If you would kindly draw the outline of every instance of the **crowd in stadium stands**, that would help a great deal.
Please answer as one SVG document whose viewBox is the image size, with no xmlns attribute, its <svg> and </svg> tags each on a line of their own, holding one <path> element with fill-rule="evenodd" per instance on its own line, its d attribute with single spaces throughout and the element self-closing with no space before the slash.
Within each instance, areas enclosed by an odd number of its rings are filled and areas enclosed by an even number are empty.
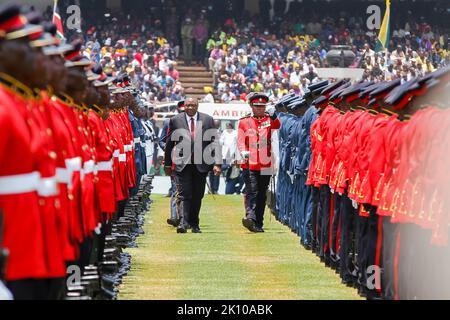
<svg viewBox="0 0 450 320">
<path fill-rule="evenodd" d="M 221 101 L 244 100 L 249 91 L 262 91 L 274 98 L 278 98 L 291 91 L 301 94 L 310 84 L 320 80 L 316 69 L 329 66 L 326 57 L 332 45 L 348 45 L 356 56 L 355 60 L 351 67 L 364 69 L 363 79 L 376 82 L 400 78 L 405 82 L 415 77 L 424 75 L 448 64 L 449 60 L 448 30 L 444 33 L 425 23 L 408 23 L 393 30 L 388 50 L 375 51 L 377 35 L 375 32 L 368 32 L 361 28 L 362 22 L 354 18 L 347 19 L 343 18 L 326 18 L 321 20 L 312 20 L 305 24 L 299 21 L 287 21 L 281 24 L 282 34 L 271 33 L 268 29 L 260 28 L 251 21 L 239 25 L 229 19 L 223 27 L 214 32 L 208 41 L 207 48 L 209 53 L 208 66 L 215 76 L 215 84 Z"/>
<path fill-rule="evenodd" d="M 356 8 L 360 3 L 351 4 L 356 13 L 348 10 L 344 13 L 333 7 L 333 3 L 324 3 L 320 16 L 316 13 L 318 4 L 314 4 L 314 11 L 309 11 L 308 5 L 300 6 L 298 2 L 293 2 L 287 12 L 283 1 L 276 1 L 274 15 L 270 16 L 266 1 L 260 2 L 261 14 L 252 16 L 234 1 L 219 2 L 225 7 L 202 6 L 202 1 L 193 1 L 186 5 L 169 7 L 126 12 L 106 18 L 101 22 L 89 23 L 89 15 L 84 22 L 83 27 L 86 46 L 85 54 L 95 61 L 100 62 L 109 73 L 119 73 L 125 70 L 131 74 L 134 83 L 143 89 L 148 100 L 152 102 L 178 100 L 184 96 L 184 89 L 180 82 L 175 60 L 180 56 L 188 64 L 205 65 L 213 74 L 217 100 L 225 102 L 236 100 L 245 100 L 248 93 L 252 91 L 264 92 L 273 98 L 279 97 L 291 91 L 301 94 L 308 85 L 319 80 L 317 69 L 328 65 L 326 57 L 332 45 L 348 45 L 357 57 L 351 67 L 364 68 L 364 80 L 379 81 L 401 78 L 405 80 L 431 72 L 449 62 L 449 28 L 445 22 L 449 12 L 434 15 L 443 19 L 435 21 L 428 16 L 423 17 L 418 4 L 400 15 L 399 4 L 393 4 L 391 22 L 391 36 L 388 50 L 376 52 L 377 30 L 369 31 L 366 25 L 366 17 L 356 14 L 365 8 Z M 70 38 L 81 37 L 76 32 Z M 401 10 L 407 9 L 406 4 L 402 4 Z M 434 11 L 438 10 L 440 6 L 435 6 Z"/>
</svg>

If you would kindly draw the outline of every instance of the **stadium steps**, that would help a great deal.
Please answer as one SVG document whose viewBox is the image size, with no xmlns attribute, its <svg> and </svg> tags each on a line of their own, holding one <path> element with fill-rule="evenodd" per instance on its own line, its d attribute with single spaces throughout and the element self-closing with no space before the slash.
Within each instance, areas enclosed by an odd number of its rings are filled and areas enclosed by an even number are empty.
<svg viewBox="0 0 450 320">
<path fill-rule="evenodd" d="M 203 66 L 186 66 L 182 60 L 177 62 L 177 69 L 180 75 L 179 79 L 185 89 L 185 93 L 187 96 L 194 97 L 200 99 L 204 98 L 205 94 L 204 89 L 205 86 L 213 87 L 213 77 L 211 73 Z"/>
</svg>

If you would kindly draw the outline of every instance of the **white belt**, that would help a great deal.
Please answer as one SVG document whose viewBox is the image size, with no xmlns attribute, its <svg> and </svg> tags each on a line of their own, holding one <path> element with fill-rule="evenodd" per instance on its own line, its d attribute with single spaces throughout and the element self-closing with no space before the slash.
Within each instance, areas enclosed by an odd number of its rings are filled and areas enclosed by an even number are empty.
<svg viewBox="0 0 450 320">
<path fill-rule="evenodd" d="M 39 195 L 45 197 L 53 196 L 58 195 L 58 191 L 56 175 L 55 177 L 47 178 L 41 178 L 39 182 L 37 190 Z"/>
<path fill-rule="evenodd" d="M 137 144 L 141 142 L 141 139 L 139 138 L 134 138 L 134 143 Z"/>
<path fill-rule="evenodd" d="M 85 162 L 83 168 L 83 173 L 86 174 L 93 173 L 95 168 L 95 162 L 92 160 L 88 160 L 90 161 Z"/>
<path fill-rule="evenodd" d="M 110 161 L 104 162 L 99 162 L 96 166 L 97 171 L 112 171 L 113 169 L 113 164 L 111 160 Z"/>
<path fill-rule="evenodd" d="M 40 176 L 39 172 L 31 172 L 33 173 L 15 175 L 9 176 L 0 177 L 0 195 L 9 195 L 26 193 L 36 191 L 39 181 Z"/>
<path fill-rule="evenodd" d="M 125 152 L 129 152 L 133 151 L 133 145 L 129 144 L 131 145 L 126 145 L 124 146 L 124 150 Z"/>
<path fill-rule="evenodd" d="M 120 154 L 120 150 L 115 150 L 113 154 L 113 157 L 118 158 Z"/>
<path fill-rule="evenodd" d="M 66 166 L 69 171 L 80 171 L 81 169 L 81 165 L 82 161 L 81 157 L 77 157 L 75 158 L 67 159 L 65 160 Z"/>
<path fill-rule="evenodd" d="M 56 171 L 56 178 L 58 183 L 69 184 L 71 181 L 71 174 L 72 172 L 65 168 L 57 168 Z"/>
<path fill-rule="evenodd" d="M 119 157 L 119 162 L 126 162 L 126 154 L 120 154 Z"/>
</svg>

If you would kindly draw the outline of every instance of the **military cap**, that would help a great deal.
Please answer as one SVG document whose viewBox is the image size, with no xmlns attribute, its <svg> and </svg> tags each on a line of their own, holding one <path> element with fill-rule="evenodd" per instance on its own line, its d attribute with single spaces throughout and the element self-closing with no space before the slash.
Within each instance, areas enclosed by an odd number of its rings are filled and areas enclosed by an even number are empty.
<svg viewBox="0 0 450 320">
<path fill-rule="evenodd" d="M 314 100 L 312 104 L 318 108 L 322 108 L 328 105 L 329 100 L 328 99 L 326 96 L 320 96 L 320 97 Z"/>
<path fill-rule="evenodd" d="M 297 98 L 297 95 L 294 93 L 290 93 L 290 94 L 283 96 L 276 104 L 276 108 L 286 107 L 291 101 Z"/>
<path fill-rule="evenodd" d="M 266 106 L 269 101 L 269 97 L 266 95 L 261 93 L 257 93 L 253 95 L 248 99 L 250 105 L 253 106 Z"/>
<path fill-rule="evenodd" d="M 306 98 L 311 98 L 312 96 L 312 91 L 308 89 L 307 88 L 304 92 L 304 93 L 303 97 Z"/>
<path fill-rule="evenodd" d="M 431 81 L 433 79 L 439 79 L 450 74 L 450 66 L 449 66 L 442 68 L 435 71 L 419 79 L 418 78 L 418 83 L 421 84 Z"/>
<path fill-rule="evenodd" d="M 385 82 L 380 84 L 379 86 L 369 93 L 369 97 L 372 98 L 376 98 L 380 96 L 382 96 L 388 93 L 392 90 L 399 85 L 400 85 L 401 81 L 400 79 L 396 79 L 396 80 Z"/>
<path fill-rule="evenodd" d="M 63 44 L 50 46 L 44 47 L 43 46 L 42 50 L 44 54 L 49 56 L 56 55 L 63 55 L 63 56 L 68 52 L 72 50 L 73 50 L 73 46 L 70 44 L 65 43 Z"/>
<path fill-rule="evenodd" d="M 300 102 L 304 100 L 302 97 L 298 96 L 293 99 L 289 101 L 290 102 L 285 105 L 289 108 L 289 106 L 293 105 Z"/>
<path fill-rule="evenodd" d="M 329 81 L 327 80 L 322 80 L 324 81 L 320 81 L 309 86 L 308 88 L 311 92 L 311 96 L 314 97 L 320 95 L 323 90 L 324 89 L 329 85 Z"/>
<path fill-rule="evenodd" d="M 307 106 L 307 103 L 305 99 L 298 99 L 300 100 L 296 100 L 290 104 L 289 103 L 288 109 L 292 111 L 294 111 Z"/>
<path fill-rule="evenodd" d="M 418 83 L 417 79 L 413 79 L 408 81 L 401 85 L 400 85 L 393 90 L 384 98 L 384 102 L 392 106 L 394 110 L 403 109 L 410 100 L 411 97 L 415 95 L 416 90 L 420 89 L 421 85 Z"/>
<path fill-rule="evenodd" d="M 94 79 L 94 86 L 96 87 L 107 86 L 114 81 L 115 78 L 113 77 L 108 76 L 103 70 L 102 66 L 98 64 L 95 64 L 92 69 L 87 72 L 87 74 L 91 76 L 91 79 Z M 89 77 L 88 75 L 88 79 L 89 81 Z"/>
<path fill-rule="evenodd" d="M 60 43 L 60 40 L 56 37 L 57 31 L 57 27 L 55 24 L 48 22 L 44 22 L 42 25 L 44 29 L 44 33 L 38 39 L 31 41 L 30 45 L 33 47 L 44 47 L 56 45 Z"/>
<path fill-rule="evenodd" d="M 373 84 L 373 82 L 361 82 L 353 85 L 347 88 L 339 94 L 341 99 L 345 99 L 348 103 L 352 101 L 359 96 L 359 93 L 369 86 Z"/>
<path fill-rule="evenodd" d="M 340 81 L 330 84 L 327 86 L 322 90 L 321 95 L 324 95 L 329 96 L 329 94 L 337 89 L 346 83 L 346 81 L 344 80 L 340 80 Z"/>
<path fill-rule="evenodd" d="M 65 66 L 68 68 L 79 67 L 87 67 L 91 65 L 91 60 L 90 60 L 86 57 L 84 55 L 78 54 L 80 55 L 77 55 L 71 59 L 65 62 Z"/>
<path fill-rule="evenodd" d="M 380 87 L 380 86 L 384 84 L 384 82 L 382 83 L 375 83 L 370 85 L 366 87 L 362 90 L 360 92 L 358 96 L 359 98 L 364 100 L 368 99 L 369 94 L 373 91 Z"/>
<path fill-rule="evenodd" d="M 185 100 L 180 100 L 177 104 L 177 109 L 183 111 L 184 111 L 185 107 Z"/>
<path fill-rule="evenodd" d="M 97 81 L 100 77 L 101 76 L 95 73 L 91 71 L 93 70 L 88 70 L 86 73 L 87 78 L 89 82 L 92 82 Z"/>
<path fill-rule="evenodd" d="M 346 83 L 339 87 L 333 91 L 329 93 L 329 100 L 334 100 L 332 101 L 339 100 L 340 100 L 340 94 L 351 86 L 351 84 L 350 82 L 346 82 Z"/>
<path fill-rule="evenodd" d="M 308 87 L 309 90 L 313 91 L 318 89 L 321 88 L 323 89 L 329 85 L 329 81 L 328 80 L 324 80 L 310 85 Z"/>
<path fill-rule="evenodd" d="M 64 53 L 64 57 L 66 60 L 70 60 L 78 55 L 80 55 L 80 52 L 82 45 L 80 41 L 75 41 L 71 43 L 72 47 L 72 48 Z"/>
<path fill-rule="evenodd" d="M 14 3 L 8 3 L 0 6 L 0 38 L 4 38 L 7 40 L 12 40 L 30 36 L 36 34 L 40 35 L 43 31 L 43 27 L 39 25 L 35 25 L 29 24 L 25 16 L 22 15 L 20 11 L 20 6 Z"/>
<path fill-rule="evenodd" d="M 122 80 L 122 82 L 125 87 L 130 86 L 131 86 L 131 79 L 129 75 L 127 74 L 125 75 L 124 76 Z"/>
</svg>

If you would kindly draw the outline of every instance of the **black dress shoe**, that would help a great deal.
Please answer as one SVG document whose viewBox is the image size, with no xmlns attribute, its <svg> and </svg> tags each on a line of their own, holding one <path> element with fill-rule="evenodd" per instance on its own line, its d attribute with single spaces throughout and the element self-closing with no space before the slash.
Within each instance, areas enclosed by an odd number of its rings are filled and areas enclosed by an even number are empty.
<svg viewBox="0 0 450 320">
<path fill-rule="evenodd" d="M 248 230 L 252 232 L 256 232 L 255 229 L 256 231 L 255 223 L 252 219 L 248 218 L 243 218 L 242 221 L 244 227 L 248 229 Z"/>
<path fill-rule="evenodd" d="M 259 233 L 264 233 L 265 232 L 263 228 L 261 227 L 255 227 L 254 232 Z"/>
<path fill-rule="evenodd" d="M 192 227 L 192 233 L 202 233 L 201 229 L 198 227 Z"/>
<path fill-rule="evenodd" d="M 177 233 L 187 233 L 187 230 L 185 226 L 181 225 L 177 227 Z"/>
<path fill-rule="evenodd" d="M 167 219 L 167 223 L 172 226 L 177 227 L 178 225 L 178 221 L 173 219 Z"/>
</svg>

